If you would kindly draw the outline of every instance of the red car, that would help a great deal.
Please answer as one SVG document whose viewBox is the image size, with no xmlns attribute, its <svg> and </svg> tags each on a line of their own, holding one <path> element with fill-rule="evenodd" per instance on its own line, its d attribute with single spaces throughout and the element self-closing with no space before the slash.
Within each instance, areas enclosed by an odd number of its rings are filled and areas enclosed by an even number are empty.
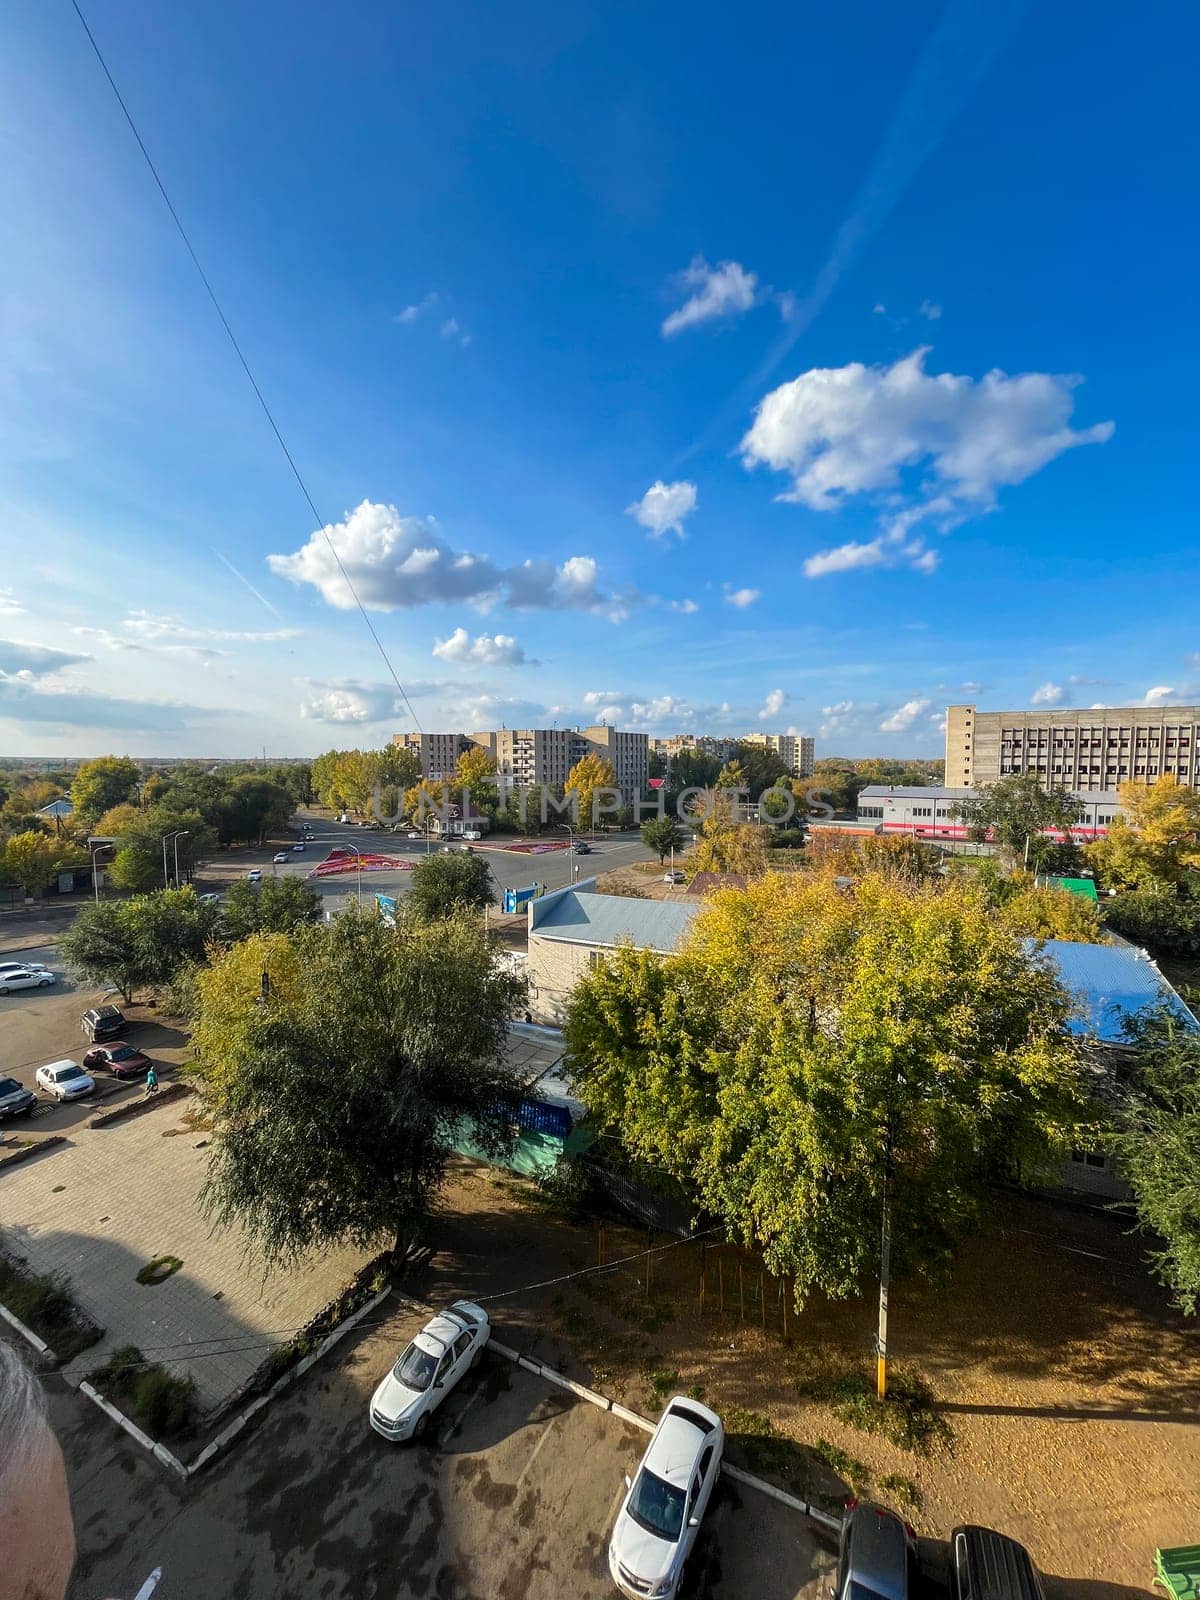
<svg viewBox="0 0 1200 1600">
<path fill-rule="evenodd" d="M 84 1054 L 83 1061 L 85 1068 L 108 1070 L 115 1078 L 128 1079 L 143 1076 L 152 1064 L 149 1057 L 126 1042 L 116 1041 L 109 1044 L 98 1045 Z"/>
</svg>

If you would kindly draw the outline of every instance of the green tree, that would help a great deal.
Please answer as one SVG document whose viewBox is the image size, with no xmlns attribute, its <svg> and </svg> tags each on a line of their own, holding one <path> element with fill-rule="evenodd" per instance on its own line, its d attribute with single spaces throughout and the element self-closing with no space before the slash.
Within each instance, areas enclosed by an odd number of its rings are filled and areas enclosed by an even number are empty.
<svg viewBox="0 0 1200 1600">
<path fill-rule="evenodd" d="M 253 844 L 262 843 L 267 835 L 279 832 L 287 827 L 295 807 L 294 798 L 289 791 L 266 778 L 251 774 L 244 774 L 234 778 L 229 784 L 221 821 L 218 825 L 221 843 L 243 842 Z"/>
<path fill-rule="evenodd" d="M 1060 848 L 1045 834 L 1050 828 L 1062 832 L 1069 843 L 1072 829 L 1083 818 L 1085 807 L 1061 784 L 1045 790 L 1035 772 L 1022 772 L 1003 777 L 993 784 L 981 788 L 975 798 L 956 802 L 949 813 L 965 823 L 971 836 L 979 842 L 991 838 L 1006 859 L 1037 870 L 1048 864 L 1049 855 Z"/>
<path fill-rule="evenodd" d="M 482 855 L 461 850 L 425 855 L 412 870 L 409 888 L 402 902 L 405 912 L 424 921 L 443 920 L 461 910 L 481 909 L 494 901 L 494 883 L 488 863 Z"/>
<path fill-rule="evenodd" d="M 268 1263 L 291 1262 L 312 1248 L 348 1244 L 368 1249 L 387 1239 L 398 1256 L 419 1236 L 457 1140 L 465 1130 L 487 1150 L 506 1146 L 512 1079 L 502 1061 L 508 1019 L 523 1003 L 524 983 L 503 968 L 479 927 L 461 919 L 423 923 L 402 918 L 394 929 L 351 910 L 331 924 L 300 927 L 284 940 L 304 974 L 302 984 L 272 984 L 265 1006 L 247 964 L 258 953 L 237 945 L 201 977 L 201 1034 L 214 1007 L 226 1019 L 204 1059 L 204 1095 L 215 1122 L 213 1155 L 202 1204 L 215 1225 L 240 1224 L 250 1233 Z"/>
<path fill-rule="evenodd" d="M 169 799 L 143 811 L 123 807 L 105 816 L 116 821 L 117 848 L 109 869 L 109 877 L 117 887 L 141 893 L 164 887 L 164 839 L 166 843 L 166 878 L 173 878 L 177 858 L 181 877 L 186 878 L 213 847 L 214 832 L 198 809 L 174 809 L 175 793 Z"/>
<path fill-rule="evenodd" d="M 734 748 L 734 758 L 745 774 L 745 786 L 749 789 L 751 798 L 756 800 L 781 779 L 787 780 L 789 771 L 776 751 L 767 747 L 740 741 Z"/>
<path fill-rule="evenodd" d="M 956 1239 L 985 1204 L 987 1171 L 1070 1140 L 1081 1117 L 1080 1080 L 1074 1045 L 1065 1029 L 1069 999 L 1048 970 L 1028 960 L 1017 936 L 996 922 L 976 892 L 961 886 L 915 886 L 880 876 L 864 876 L 851 896 L 839 893 L 831 876 L 768 874 L 743 891 L 726 891 L 698 917 L 687 945 L 674 958 L 623 948 L 580 981 L 569 1008 L 566 1035 L 573 1078 L 599 1126 L 622 1139 L 630 1155 L 663 1168 L 746 1244 L 761 1247 L 773 1274 L 793 1277 L 798 1301 L 817 1289 L 833 1297 L 856 1295 L 880 1260 L 880 1219 L 886 1215 L 899 1268 L 933 1273 L 949 1264 Z"/>
<path fill-rule="evenodd" d="M 96 985 L 111 982 L 128 1002 L 139 989 L 168 983 L 183 964 L 202 961 L 217 929 L 218 907 L 201 901 L 190 888 L 141 895 L 130 900 L 81 906 L 70 929 L 59 941 L 60 952 L 70 968 Z"/>
<path fill-rule="evenodd" d="M 128 902 L 105 902 L 85 905 L 80 908 L 70 928 L 59 940 L 59 953 L 70 969 L 93 985 L 112 984 L 127 1002 L 131 1000 L 141 980 L 140 968 L 141 956 L 126 914 Z"/>
<path fill-rule="evenodd" d="M 140 770 L 138 764 L 128 757 L 106 756 L 82 763 L 74 776 L 70 790 L 76 827 L 87 829 L 106 811 L 130 798 L 134 792 Z"/>
<path fill-rule="evenodd" d="M 581 830 L 595 827 L 598 823 L 597 806 L 600 800 L 599 790 L 616 788 L 616 779 L 613 767 L 606 759 L 594 753 L 581 758 L 569 771 L 565 786 L 565 793 L 576 798 L 576 827 Z"/>
<path fill-rule="evenodd" d="M 1124 892 L 1105 902 L 1104 923 L 1118 933 L 1146 948 L 1155 957 L 1195 960 L 1200 957 L 1200 873 L 1188 872 L 1175 885 L 1160 885 Z"/>
<path fill-rule="evenodd" d="M 1185 873 L 1200 870 L 1200 792 L 1166 773 L 1149 786 L 1132 782 L 1120 786 L 1121 814 L 1110 823 L 1107 836 L 1090 846 L 1087 854 L 1108 883 L 1152 889 L 1177 883 Z"/>
<path fill-rule="evenodd" d="M 288 933 L 299 924 L 320 921 L 323 915 L 322 899 L 299 877 L 267 878 L 259 886 L 240 879 L 230 886 L 221 909 L 220 925 L 224 938 L 236 942 L 255 933 Z"/>
<path fill-rule="evenodd" d="M 51 884 L 59 872 L 81 868 L 88 864 L 88 855 L 69 840 L 37 830 L 29 830 L 15 834 L 4 843 L 1 859 L 4 878 L 19 885 L 27 895 L 35 895 Z"/>
<path fill-rule="evenodd" d="M 749 790 L 749 779 L 745 768 L 741 761 L 732 757 L 720 770 L 717 776 L 714 787 L 719 790 Z"/>
<path fill-rule="evenodd" d="M 1110 1142 L 1121 1171 L 1131 1186 L 1139 1226 L 1162 1242 L 1150 1255 L 1152 1268 L 1187 1315 L 1195 1315 L 1200 1304 L 1200 1037 L 1158 1022 L 1142 1035 L 1132 1087 L 1119 1112 L 1116 1135 Z"/>
<path fill-rule="evenodd" d="M 1053 939 L 1071 942 L 1100 943 L 1105 939 L 1096 903 L 1082 896 L 1053 887 L 1039 887 L 1029 883 L 1006 898 L 1000 912 L 1001 919 L 1019 934 L 1039 939 Z"/>
<path fill-rule="evenodd" d="M 684 831 L 678 819 L 673 816 L 665 815 L 660 818 L 651 818 L 643 823 L 640 831 L 642 842 L 649 848 L 657 852 L 660 865 L 669 853 L 681 848 L 685 837 Z"/>
</svg>

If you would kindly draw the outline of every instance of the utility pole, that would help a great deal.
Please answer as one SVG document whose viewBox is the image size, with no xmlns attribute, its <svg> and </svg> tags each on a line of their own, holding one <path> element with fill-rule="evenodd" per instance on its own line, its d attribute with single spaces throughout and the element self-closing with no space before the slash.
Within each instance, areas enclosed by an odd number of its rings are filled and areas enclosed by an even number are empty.
<svg viewBox="0 0 1200 1600">
<path fill-rule="evenodd" d="M 884 1401 L 887 1393 L 887 1331 L 890 1272 L 892 1178 L 891 1139 L 889 1135 L 882 1203 L 880 1278 L 877 1345 L 877 1400 Z"/>
</svg>

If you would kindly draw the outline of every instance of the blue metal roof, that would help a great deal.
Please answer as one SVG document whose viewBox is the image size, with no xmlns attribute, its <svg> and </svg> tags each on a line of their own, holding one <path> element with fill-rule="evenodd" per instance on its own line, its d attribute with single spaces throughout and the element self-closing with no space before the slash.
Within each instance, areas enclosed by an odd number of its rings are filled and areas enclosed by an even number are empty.
<svg viewBox="0 0 1200 1600">
<path fill-rule="evenodd" d="M 1134 946 L 1046 940 L 1041 945 L 1042 958 L 1048 961 L 1076 1001 L 1076 1014 L 1069 1025 L 1073 1033 L 1092 1036 L 1107 1044 L 1127 1042 L 1125 1022 L 1165 1006 L 1189 1031 L 1200 1031 L 1200 1024 L 1145 952 Z M 1038 941 L 1029 940 L 1026 945 L 1036 952 Z"/>
<path fill-rule="evenodd" d="M 624 942 L 665 954 L 676 951 L 702 907 L 695 902 L 642 900 L 625 897 L 572 890 L 558 894 L 534 923 L 530 933 L 561 941 L 612 947 Z"/>
</svg>

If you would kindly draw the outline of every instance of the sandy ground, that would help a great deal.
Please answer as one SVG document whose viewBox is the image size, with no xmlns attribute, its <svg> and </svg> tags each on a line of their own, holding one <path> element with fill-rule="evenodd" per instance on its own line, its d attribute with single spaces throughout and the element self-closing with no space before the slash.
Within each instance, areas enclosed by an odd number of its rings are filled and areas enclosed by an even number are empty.
<svg viewBox="0 0 1200 1600">
<path fill-rule="evenodd" d="M 1075 1596 L 1149 1591 L 1156 1546 L 1196 1542 L 1200 1535 L 1200 1363 L 1195 1330 L 1172 1312 L 1141 1266 L 1142 1246 L 1110 1218 L 1010 1195 L 997 1195 L 988 1231 L 965 1246 L 950 1284 L 940 1293 L 900 1284 L 891 1296 L 895 1365 L 926 1378 L 954 1435 L 952 1448 L 924 1460 L 844 1424 L 798 1392 L 797 1375 L 831 1364 L 872 1368 L 873 1304 L 814 1302 L 784 1330 L 779 1286 L 765 1279 L 762 1305 L 757 1300 L 758 1266 L 735 1249 L 706 1250 L 707 1311 L 699 1308 L 700 1245 L 692 1242 L 656 1257 L 648 1293 L 642 1260 L 610 1273 L 523 1290 L 598 1261 L 597 1223 L 574 1225 L 534 1204 L 518 1182 L 463 1165 L 456 1173 L 435 1233 L 441 1245 L 423 1288 L 431 1295 L 519 1290 L 494 1305 L 511 1338 L 644 1410 L 653 1410 L 657 1389 L 698 1387 L 726 1416 L 734 1452 L 789 1486 L 836 1499 L 847 1485 L 808 1449 L 821 1439 L 853 1456 L 869 1471 L 869 1492 L 888 1500 L 878 1480 L 897 1472 L 917 1485 L 922 1508 L 909 1514 L 923 1534 L 943 1538 L 963 1520 L 995 1525 L 1026 1542 L 1044 1571 Z M 646 1248 L 646 1232 L 607 1225 L 603 1245 L 606 1262 Z M 752 1436 L 769 1423 L 780 1439 L 764 1442 Z M 746 1299 L 746 1322 L 740 1320 L 738 1260 Z M 726 1310 L 717 1312 L 718 1262 Z"/>
</svg>

